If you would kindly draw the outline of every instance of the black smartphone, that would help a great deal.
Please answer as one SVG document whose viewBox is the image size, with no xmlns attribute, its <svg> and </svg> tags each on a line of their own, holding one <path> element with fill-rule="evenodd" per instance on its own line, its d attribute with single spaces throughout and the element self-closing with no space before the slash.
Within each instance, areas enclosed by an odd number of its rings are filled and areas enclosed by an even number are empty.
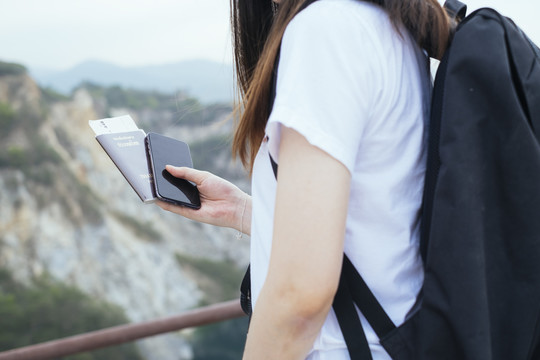
<svg viewBox="0 0 540 360">
<path fill-rule="evenodd" d="M 199 192 L 196 185 L 186 180 L 177 178 L 170 174 L 165 168 L 166 164 L 181 167 L 193 167 L 189 146 L 183 142 L 166 136 L 154 133 L 148 133 L 145 140 L 149 164 L 152 174 L 154 191 L 157 198 L 164 201 L 196 209 L 199 209 L 201 205 Z"/>
</svg>

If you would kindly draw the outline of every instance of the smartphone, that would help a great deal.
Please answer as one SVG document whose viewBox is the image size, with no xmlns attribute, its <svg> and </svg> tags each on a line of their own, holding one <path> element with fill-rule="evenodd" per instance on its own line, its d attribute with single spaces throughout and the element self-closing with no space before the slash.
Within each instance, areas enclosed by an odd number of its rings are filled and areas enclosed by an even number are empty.
<svg viewBox="0 0 540 360">
<path fill-rule="evenodd" d="M 154 133 L 148 133 L 145 139 L 148 160 L 153 179 L 153 186 L 156 198 L 167 202 L 192 208 L 199 209 L 201 205 L 199 192 L 196 185 L 186 180 L 177 178 L 170 174 L 165 168 L 166 164 L 181 167 L 193 167 L 189 146 L 183 142 L 166 136 Z"/>
</svg>

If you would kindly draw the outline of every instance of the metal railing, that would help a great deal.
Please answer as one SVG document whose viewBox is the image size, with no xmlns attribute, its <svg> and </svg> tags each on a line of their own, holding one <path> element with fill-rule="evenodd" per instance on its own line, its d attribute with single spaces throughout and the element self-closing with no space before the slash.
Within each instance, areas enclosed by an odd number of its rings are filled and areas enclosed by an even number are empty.
<svg viewBox="0 0 540 360">
<path fill-rule="evenodd" d="M 160 334 L 214 323 L 244 316 L 238 300 L 233 300 L 185 312 L 178 315 L 141 323 L 122 325 L 51 341 L 16 349 L 0 352 L 0 360 L 42 360 L 60 357 L 120 344 Z"/>
</svg>

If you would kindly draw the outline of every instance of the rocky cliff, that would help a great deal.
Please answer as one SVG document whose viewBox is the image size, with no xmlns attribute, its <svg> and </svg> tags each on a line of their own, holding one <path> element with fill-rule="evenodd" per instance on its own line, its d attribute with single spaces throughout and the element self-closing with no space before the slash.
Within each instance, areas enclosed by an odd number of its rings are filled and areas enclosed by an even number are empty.
<svg viewBox="0 0 540 360">
<path fill-rule="evenodd" d="M 29 281 L 38 274 L 47 273 L 59 280 L 78 287 L 87 293 L 121 306 L 130 320 L 136 322 L 175 314 L 213 300 L 201 285 L 200 274 L 180 259 L 199 259 L 243 265 L 247 262 L 248 246 L 246 239 L 236 240 L 233 231 L 199 224 L 165 212 L 153 205 L 144 205 L 100 147 L 88 125 L 88 120 L 129 113 L 141 128 L 173 136 L 189 143 L 192 147 L 195 166 L 216 172 L 247 187 L 247 182 L 242 170 L 231 162 L 227 142 L 230 131 L 230 107 L 225 105 L 202 107 L 181 94 L 168 95 L 171 105 L 167 108 L 128 103 L 112 99 L 94 87 L 81 87 L 67 99 L 39 88 L 31 78 L 21 74 L 0 76 L 0 192 L 0 266 L 10 269 L 17 280 Z M 141 341 L 139 345 L 146 359 L 191 359 L 191 351 L 184 334 L 173 334 Z"/>
</svg>

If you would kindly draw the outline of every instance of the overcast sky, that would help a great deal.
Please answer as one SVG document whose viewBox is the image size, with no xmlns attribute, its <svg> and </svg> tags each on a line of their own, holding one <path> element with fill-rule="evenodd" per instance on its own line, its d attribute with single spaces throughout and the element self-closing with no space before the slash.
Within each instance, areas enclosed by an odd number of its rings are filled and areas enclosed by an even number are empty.
<svg viewBox="0 0 540 360">
<path fill-rule="evenodd" d="M 229 30 L 229 0 L 0 0 L 0 60 L 18 62 L 31 67 L 66 69 L 86 60 L 102 60 L 126 66 L 161 64 L 190 59 L 208 59 L 220 62 L 231 62 L 231 52 Z M 468 0 L 470 10 L 483 6 L 491 6 L 514 19 L 536 43 L 540 45 L 540 2 L 536 0 Z"/>
</svg>

